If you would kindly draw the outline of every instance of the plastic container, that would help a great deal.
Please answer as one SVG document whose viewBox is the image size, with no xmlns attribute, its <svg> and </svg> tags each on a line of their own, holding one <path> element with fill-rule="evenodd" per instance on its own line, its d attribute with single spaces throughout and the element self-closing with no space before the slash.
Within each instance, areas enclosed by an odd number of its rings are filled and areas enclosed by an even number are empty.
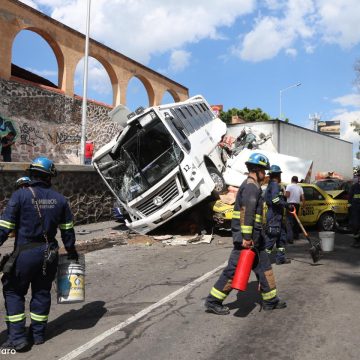
<svg viewBox="0 0 360 360">
<path fill-rule="evenodd" d="M 59 260 L 57 275 L 57 304 L 72 303 L 77 303 L 85 301 L 85 258 L 83 254 L 79 254 L 79 261 L 74 263 L 74 260 L 68 260 L 66 255 L 60 255 Z"/>
<path fill-rule="evenodd" d="M 324 232 L 319 232 L 319 237 L 321 241 L 321 245 L 323 253 L 324 252 L 330 252 L 334 250 L 334 244 L 335 236 L 335 232 L 327 231 L 322 231 Z"/>
</svg>

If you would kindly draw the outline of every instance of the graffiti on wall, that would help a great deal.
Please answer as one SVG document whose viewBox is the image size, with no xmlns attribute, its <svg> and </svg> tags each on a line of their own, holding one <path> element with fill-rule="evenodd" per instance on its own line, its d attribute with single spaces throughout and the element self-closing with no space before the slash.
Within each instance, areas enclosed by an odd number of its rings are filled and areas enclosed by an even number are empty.
<svg viewBox="0 0 360 360">
<path fill-rule="evenodd" d="M 48 134 L 48 136 L 50 140 L 53 144 L 75 144 L 80 143 L 81 139 L 81 136 L 77 134 L 69 134 L 65 132 L 56 132 L 52 134 Z"/>
<path fill-rule="evenodd" d="M 28 123 L 24 122 L 20 127 L 20 144 L 26 144 L 24 145 L 34 146 L 38 145 L 39 141 L 40 140 L 44 140 L 44 138 L 40 135 L 39 130 L 33 126 L 29 126 Z"/>
<path fill-rule="evenodd" d="M 16 138 L 17 132 L 15 126 L 12 120 L 9 119 L 0 114 L 0 138 L 6 136 L 8 133 L 13 132 Z"/>
</svg>

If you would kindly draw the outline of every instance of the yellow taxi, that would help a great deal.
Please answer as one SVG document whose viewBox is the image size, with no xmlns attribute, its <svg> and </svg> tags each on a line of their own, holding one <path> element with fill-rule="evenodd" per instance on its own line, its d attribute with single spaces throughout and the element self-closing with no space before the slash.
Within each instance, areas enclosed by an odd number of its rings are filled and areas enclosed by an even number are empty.
<svg viewBox="0 0 360 360">
<path fill-rule="evenodd" d="M 333 231 L 337 223 L 341 223 L 346 222 L 348 215 L 348 202 L 346 198 L 346 192 L 342 190 L 325 191 L 314 184 L 299 184 L 303 188 L 305 200 L 305 205 L 299 209 L 299 218 L 304 226 L 312 226 L 317 225 L 320 231 Z M 233 206 L 225 203 L 218 199 L 212 206 L 213 212 L 213 218 L 216 224 L 226 228 L 232 218 Z M 266 213 L 266 205 L 264 211 Z"/>
</svg>

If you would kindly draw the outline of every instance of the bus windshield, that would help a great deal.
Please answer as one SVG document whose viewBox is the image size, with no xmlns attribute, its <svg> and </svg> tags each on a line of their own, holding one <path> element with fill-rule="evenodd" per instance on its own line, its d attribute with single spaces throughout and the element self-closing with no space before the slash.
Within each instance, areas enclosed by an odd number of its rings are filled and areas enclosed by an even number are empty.
<svg viewBox="0 0 360 360">
<path fill-rule="evenodd" d="M 173 138 L 160 119 L 156 118 L 147 125 L 143 127 L 140 125 L 141 119 L 135 123 L 131 124 L 131 127 L 122 141 L 122 145 L 117 148 L 114 153 L 108 153 L 97 161 L 97 165 L 105 180 L 121 200 L 126 203 L 132 200 L 150 188 L 162 179 L 181 162 L 183 158 L 183 154 L 180 148 L 176 143 Z"/>
</svg>

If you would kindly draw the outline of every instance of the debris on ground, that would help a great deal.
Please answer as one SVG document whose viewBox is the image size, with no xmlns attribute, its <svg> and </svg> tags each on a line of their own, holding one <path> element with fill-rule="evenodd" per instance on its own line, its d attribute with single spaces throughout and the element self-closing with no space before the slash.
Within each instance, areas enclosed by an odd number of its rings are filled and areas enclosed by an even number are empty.
<svg viewBox="0 0 360 360">
<path fill-rule="evenodd" d="M 186 236 L 177 235 L 179 236 L 173 236 L 173 238 L 165 240 L 161 240 L 164 245 L 179 246 L 185 246 L 189 244 L 196 244 L 205 243 L 210 244 L 213 238 L 213 235 L 199 234 L 201 235 L 197 234 L 196 235 Z"/>
</svg>

